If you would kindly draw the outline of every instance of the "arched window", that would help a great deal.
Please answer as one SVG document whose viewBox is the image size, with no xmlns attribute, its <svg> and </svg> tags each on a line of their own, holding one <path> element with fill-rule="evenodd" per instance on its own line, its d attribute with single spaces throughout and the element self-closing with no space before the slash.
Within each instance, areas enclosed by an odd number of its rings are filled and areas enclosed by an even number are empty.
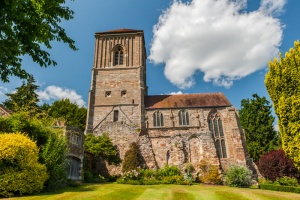
<svg viewBox="0 0 300 200">
<path fill-rule="evenodd" d="M 189 125 L 189 115 L 187 111 L 185 110 L 180 110 L 178 114 L 179 118 L 179 125 Z"/>
<path fill-rule="evenodd" d="M 123 51 L 122 47 L 119 46 L 114 52 L 114 65 L 123 65 L 123 58 L 124 54 L 123 56 Z"/>
<path fill-rule="evenodd" d="M 159 127 L 164 126 L 163 114 L 160 112 L 158 111 L 154 113 L 153 116 L 153 126 L 155 127 Z"/>
<path fill-rule="evenodd" d="M 226 148 L 224 134 L 223 130 L 222 121 L 217 112 L 214 112 L 209 115 L 209 119 L 208 121 L 209 125 L 209 129 L 211 132 L 214 139 L 218 157 L 221 158 L 227 158 Z"/>
</svg>

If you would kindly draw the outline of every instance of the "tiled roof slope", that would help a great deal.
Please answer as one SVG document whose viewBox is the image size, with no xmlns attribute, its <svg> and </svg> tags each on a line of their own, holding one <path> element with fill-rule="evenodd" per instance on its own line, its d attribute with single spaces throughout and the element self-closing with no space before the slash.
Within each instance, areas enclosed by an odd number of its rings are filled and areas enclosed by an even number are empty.
<svg viewBox="0 0 300 200">
<path fill-rule="evenodd" d="M 107 34 L 122 33 L 132 33 L 139 32 L 143 32 L 143 30 L 138 30 L 132 29 L 120 28 L 122 29 L 111 30 L 103 32 L 98 32 L 95 34 Z"/>
<path fill-rule="evenodd" d="M 173 108 L 198 107 L 223 107 L 232 106 L 228 99 L 221 93 L 205 93 L 203 94 L 192 94 L 170 95 L 162 95 L 146 96 L 145 99 L 145 105 L 146 109 L 152 109 Z"/>
<path fill-rule="evenodd" d="M 0 116 L 7 116 L 11 114 L 13 112 L 11 111 L 6 108 L 1 104 L 0 105 Z"/>
</svg>

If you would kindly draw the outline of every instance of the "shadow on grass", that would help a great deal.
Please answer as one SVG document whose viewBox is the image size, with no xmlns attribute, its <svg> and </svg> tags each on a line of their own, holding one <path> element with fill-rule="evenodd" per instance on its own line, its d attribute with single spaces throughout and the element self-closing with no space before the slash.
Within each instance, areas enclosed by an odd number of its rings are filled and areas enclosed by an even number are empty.
<svg viewBox="0 0 300 200">
<path fill-rule="evenodd" d="M 77 187 L 67 187 L 53 191 L 54 192 L 49 192 L 37 193 L 28 195 L 16 196 L 12 196 L 15 197 L 21 197 L 40 196 L 46 196 L 50 195 L 61 194 L 67 192 L 86 192 L 95 191 L 100 185 L 104 185 L 108 183 L 96 183 L 98 184 L 92 183 L 84 183 Z"/>
</svg>

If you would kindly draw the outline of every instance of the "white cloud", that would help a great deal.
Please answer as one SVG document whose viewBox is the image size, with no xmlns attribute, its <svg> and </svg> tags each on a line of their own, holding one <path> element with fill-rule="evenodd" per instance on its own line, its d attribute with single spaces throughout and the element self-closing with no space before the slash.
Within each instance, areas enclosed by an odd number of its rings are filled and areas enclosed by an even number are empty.
<svg viewBox="0 0 300 200">
<path fill-rule="evenodd" d="M 0 96 L 5 96 L 5 95 L 8 91 L 8 89 L 4 87 L 0 86 Z"/>
<path fill-rule="evenodd" d="M 192 0 L 192 3 L 183 3 L 179 1 L 174 1 L 172 5 L 160 16 L 159 21 L 153 28 L 154 35 L 152 40 L 149 59 L 156 63 L 165 63 L 165 76 L 174 84 L 181 88 L 190 88 L 196 81 L 193 76 L 198 70 L 204 73 L 204 81 L 208 82 L 212 81 L 216 85 L 223 86 L 229 88 L 233 82 L 261 69 L 265 68 L 269 60 L 278 55 L 279 50 L 278 48 L 281 44 L 283 27 L 278 19 L 271 15 L 282 11 L 286 0 L 262 0 L 260 8 L 255 11 L 247 13 L 245 10 L 247 4 L 245 0 L 219 0 L 215 1 L 209 0 Z"/>
<path fill-rule="evenodd" d="M 4 87 L 0 86 L 0 104 L 5 101 L 6 97 L 6 95 L 4 94 L 8 93 L 8 89 Z"/>
<path fill-rule="evenodd" d="M 282 13 L 283 11 L 284 5 L 285 5 L 287 0 L 261 0 L 261 2 L 260 11 L 261 11 L 267 14 L 272 15 L 277 15 Z"/>
<path fill-rule="evenodd" d="M 45 88 L 45 90 L 36 91 L 41 101 L 59 100 L 69 98 L 72 103 L 76 103 L 79 106 L 85 106 L 85 103 L 81 95 L 78 95 L 75 90 L 70 89 L 66 88 L 62 88 L 57 86 L 52 85 Z"/>
<path fill-rule="evenodd" d="M 171 92 L 167 94 L 169 95 L 174 95 L 183 94 L 182 91 L 177 91 L 179 92 Z"/>
</svg>

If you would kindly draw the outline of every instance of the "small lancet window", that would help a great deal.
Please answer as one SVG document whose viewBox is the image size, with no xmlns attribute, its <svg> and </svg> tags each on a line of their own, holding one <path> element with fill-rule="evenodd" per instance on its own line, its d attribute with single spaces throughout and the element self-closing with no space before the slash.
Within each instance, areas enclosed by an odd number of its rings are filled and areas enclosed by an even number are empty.
<svg viewBox="0 0 300 200">
<path fill-rule="evenodd" d="M 180 110 L 178 114 L 179 118 L 179 125 L 189 125 L 189 115 L 187 111 L 185 110 Z"/>
<path fill-rule="evenodd" d="M 227 158 L 226 148 L 224 134 L 223 130 L 222 121 L 220 117 L 217 112 L 214 112 L 209 115 L 208 125 L 209 123 L 209 129 L 211 132 L 215 142 L 215 145 L 218 157 L 221 158 Z"/>
<path fill-rule="evenodd" d="M 123 65 L 123 57 L 124 57 L 123 53 L 123 49 L 120 47 L 119 47 L 115 50 L 114 55 L 114 65 Z"/>
<path fill-rule="evenodd" d="M 154 113 L 153 116 L 153 126 L 155 127 L 159 127 L 164 126 L 163 114 L 160 112 L 158 111 Z"/>
<path fill-rule="evenodd" d="M 118 121 L 119 115 L 119 111 L 118 110 L 114 110 L 113 121 L 116 122 Z"/>
</svg>

